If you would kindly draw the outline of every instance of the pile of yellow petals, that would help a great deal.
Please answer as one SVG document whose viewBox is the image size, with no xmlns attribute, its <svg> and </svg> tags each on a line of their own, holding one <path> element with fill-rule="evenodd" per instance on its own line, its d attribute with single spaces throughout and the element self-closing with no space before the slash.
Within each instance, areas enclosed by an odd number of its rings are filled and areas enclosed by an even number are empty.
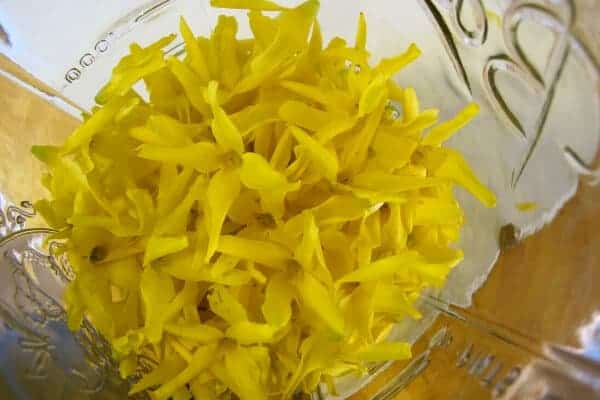
<svg viewBox="0 0 600 400">
<path fill-rule="evenodd" d="M 148 390 L 154 399 L 287 399 L 298 391 L 312 392 L 322 381 L 334 392 L 333 378 L 350 373 L 363 374 L 369 363 L 410 358 L 410 344 L 385 340 L 393 325 L 404 318 L 420 318 L 414 306 L 424 288 L 442 287 L 449 271 L 462 260 L 462 252 L 453 247 L 465 218 L 452 192 L 455 184 L 462 186 L 487 206 L 494 206 L 495 196 L 479 182 L 460 154 L 441 145 L 478 113 L 478 106 L 470 104 L 454 118 L 437 124 L 438 110 L 421 110 L 414 89 L 396 84 L 391 78 L 420 55 L 414 44 L 403 53 L 369 66 L 364 15 L 359 16 L 356 37 L 351 44 L 337 36 L 324 45 L 316 17 L 320 3 L 310 0 L 291 10 L 267 1 L 213 0 L 214 6 L 247 9 L 253 39 L 237 39 L 237 19 L 222 15 L 210 37 L 196 37 L 182 18 L 180 29 L 186 48 L 186 58 L 168 57 L 163 51 L 176 37 L 172 34 L 145 48 L 135 44 L 114 69 L 112 78 L 96 97 L 98 105 L 61 147 L 37 146 L 31 151 L 49 167 L 42 181 L 53 196 L 34 205 L 63 240 L 76 277 L 66 291 L 69 328 L 76 330 L 86 317 L 111 343 L 123 377 L 135 375 L 140 357 L 153 360 L 156 367 L 130 388 L 132 394 Z M 142 80 L 150 98 L 139 96 L 131 87 Z"/>
</svg>

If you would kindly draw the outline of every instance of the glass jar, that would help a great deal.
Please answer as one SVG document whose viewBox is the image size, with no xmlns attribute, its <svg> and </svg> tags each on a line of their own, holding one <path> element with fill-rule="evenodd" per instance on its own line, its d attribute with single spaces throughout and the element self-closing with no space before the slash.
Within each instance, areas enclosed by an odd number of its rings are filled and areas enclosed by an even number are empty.
<svg viewBox="0 0 600 400">
<path fill-rule="evenodd" d="M 550 365 L 569 370 L 547 342 L 576 345 L 574 332 L 600 304 L 600 295 L 593 287 L 600 265 L 593 249 L 600 240 L 594 221 L 600 192 L 592 187 L 600 177 L 596 164 L 600 118 L 600 36 L 596 22 L 600 12 L 594 1 L 542 0 L 407 0 L 323 0 L 319 16 L 325 40 L 335 36 L 353 38 L 358 13 L 364 11 L 369 26 L 368 45 L 374 59 L 400 53 L 413 41 L 424 52 L 420 60 L 396 77 L 399 83 L 415 87 L 425 107 L 440 108 L 444 120 L 472 100 L 481 105 L 482 115 L 449 143 L 463 153 L 486 184 L 498 194 L 498 207 L 485 210 L 463 193 L 457 193 L 467 217 L 461 244 L 466 260 L 453 272 L 445 289 L 425 294 L 421 301 L 422 321 L 400 323 L 392 335 L 415 343 L 413 360 L 374 366 L 367 377 L 348 376 L 339 381 L 337 397 L 360 399 L 481 399 L 505 396 L 529 365 Z M 0 320 L 0 392 L 14 399 L 114 399 L 126 397 L 127 382 L 120 381 L 107 344 L 89 324 L 74 334 L 65 329 L 62 289 L 73 276 L 67 263 L 44 240 L 51 231 L 45 229 L 23 230 L 32 212 L 28 201 L 19 207 L 0 197 L 0 267 Z M 94 95 L 133 41 L 145 45 L 178 30 L 179 19 L 183 14 L 196 35 L 208 35 L 221 12 L 240 17 L 240 37 L 250 34 L 242 12 L 211 8 L 206 0 L 136 0 L 104 2 L 80 1 L 75 8 L 68 0 L 48 3 L 34 0 L 0 4 L 0 23 L 4 29 L 2 51 L 39 80 L 35 81 L 6 67 L 3 73 L 71 113 L 92 108 Z M 178 37 L 165 52 L 179 56 L 184 50 Z M 0 192 L 12 193 L 11 185 L 20 184 L 8 178 Z M 322 389 L 312 397 L 336 397 Z M 280 1 L 289 6 L 299 1 Z M 577 192 L 580 178 L 585 185 Z M 551 395 L 540 390 L 539 397 Z"/>
</svg>

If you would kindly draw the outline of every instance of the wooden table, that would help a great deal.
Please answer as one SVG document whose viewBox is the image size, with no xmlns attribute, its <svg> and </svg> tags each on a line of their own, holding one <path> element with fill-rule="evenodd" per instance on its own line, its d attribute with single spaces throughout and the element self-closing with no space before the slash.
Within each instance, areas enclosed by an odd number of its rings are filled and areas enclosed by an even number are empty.
<svg viewBox="0 0 600 400">
<path fill-rule="evenodd" d="M 600 251 L 593 249 L 600 244 L 600 188 L 581 187 L 577 196 L 568 203 L 551 224 L 502 255 L 486 283 L 474 297 L 473 306 L 466 312 L 483 321 L 492 321 L 494 325 L 518 334 L 535 342 L 544 340 L 572 345 L 577 345 L 577 328 L 589 319 L 593 312 L 600 309 Z M 44 193 L 39 181 L 41 166 L 28 152 L 33 143 L 58 143 L 73 130 L 78 121 L 8 80 L 0 77 L 0 186 L 12 200 L 40 198 Z M 488 391 L 482 389 L 481 378 L 475 379 L 466 372 L 465 367 L 455 367 L 470 339 L 485 347 L 486 338 L 474 338 L 479 334 L 470 330 L 452 318 L 444 317 L 439 320 L 433 332 L 448 326 L 454 333 L 455 341 L 447 350 L 434 352 L 430 367 L 403 392 L 396 399 L 487 399 Z M 402 367 L 397 365 L 381 377 L 374 386 L 382 385 Z M 507 365 L 526 361 L 508 351 L 505 355 Z M 23 74 L 0 58 L 0 68 L 9 68 L 18 74 Z M 426 347 L 426 340 L 421 340 L 416 349 L 417 353 Z M 355 398 L 367 399 L 372 391 L 368 390 Z M 502 353 L 497 344 L 490 344 L 496 353 Z"/>
</svg>

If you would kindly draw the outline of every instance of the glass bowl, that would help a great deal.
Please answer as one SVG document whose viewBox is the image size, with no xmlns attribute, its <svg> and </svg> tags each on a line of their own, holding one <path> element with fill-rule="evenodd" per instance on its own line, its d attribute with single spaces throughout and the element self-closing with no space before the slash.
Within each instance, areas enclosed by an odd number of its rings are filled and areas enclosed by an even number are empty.
<svg viewBox="0 0 600 400">
<path fill-rule="evenodd" d="M 595 185 L 600 177 L 595 165 L 600 127 L 599 9 L 594 1 L 542 0 L 531 1 L 433 0 L 390 1 L 386 0 L 323 0 L 319 16 L 325 40 L 335 35 L 352 39 L 357 15 L 363 10 L 369 26 L 368 47 L 376 59 L 402 52 L 412 41 L 424 52 L 422 58 L 394 79 L 416 88 L 425 107 L 438 107 L 444 120 L 473 100 L 481 106 L 481 115 L 449 143 L 463 153 L 485 183 L 498 194 L 498 207 L 486 210 L 462 192 L 456 193 L 468 218 L 460 242 L 466 258 L 453 272 L 444 290 L 426 293 L 420 302 L 423 320 L 399 323 L 391 336 L 416 343 L 412 361 L 373 366 L 367 376 L 346 376 L 337 383 L 337 396 L 323 389 L 313 394 L 314 398 L 436 399 L 451 398 L 480 399 L 503 396 L 533 359 L 556 365 L 564 365 L 549 355 L 545 341 L 575 346 L 574 332 L 600 303 L 600 296 L 590 287 L 600 267 L 593 249 L 600 239 L 593 221 L 600 192 L 592 187 L 578 190 L 580 179 L 586 185 Z M 61 139 L 74 120 L 59 113 L 50 123 L 53 131 L 27 135 L 7 123 L 1 149 L 7 152 L 1 165 L 0 190 L 0 274 L 0 344 L 0 391 L 10 399 L 116 399 L 126 397 L 128 382 L 120 381 L 107 344 L 88 323 L 79 333 L 70 333 L 65 326 L 62 290 L 73 274 L 65 260 L 55 256 L 57 243 L 44 243 L 49 231 L 36 219 L 28 201 L 41 196 L 38 165 L 33 167 L 27 156 L 30 144 Z M 92 107 L 94 95 L 107 79 L 114 64 L 127 52 L 131 41 L 144 45 L 178 30 L 179 16 L 184 15 L 197 36 L 209 33 L 221 12 L 240 17 L 240 37 L 250 34 L 242 13 L 211 8 L 206 0 L 114 1 L 100 5 L 91 0 L 79 1 L 76 8 L 66 0 L 49 5 L 36 0 L 0 4 L 0 23 L 3 28 L 2 51 L 31 75 L 4 62 L 1 74 L 73 116 Z M 32 108 L 26 128 L 43 122 L 44 103 Z M 165 51 L 176 56 L 185 51 L 179 38 Z M 11 84 L 2 100 L 11 106 L 9 95 L 19 90 Z M 24 116 L 10 115 L 7 121 L 23 121 Z M 153 366 L 142 362 L 140 372 Z M 529 211 L 524 204 L 535 204 Z"/>
</svg>

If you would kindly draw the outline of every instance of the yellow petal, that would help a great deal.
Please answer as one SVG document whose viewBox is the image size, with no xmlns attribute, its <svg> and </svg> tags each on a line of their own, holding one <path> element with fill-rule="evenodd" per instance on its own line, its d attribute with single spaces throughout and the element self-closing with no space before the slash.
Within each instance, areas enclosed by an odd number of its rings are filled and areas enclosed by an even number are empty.
<svg viewBox="0 0 600 400">
<path fill-rule="evenodd" d="M 279 328 L 268 324 L 251 322 L 249 321 L 240 321 L 231 325 L 226 332 L 226 337 L 234 340 L 241 345 L 246 345 L 266 343 L 270 343 L 278 339 L 277 335 Z"/>
<path fill-rule="evenodd" d="M 139 225 L 139 233 L 145 233 L 151 228 L 155 217 L 155 212 L 152 198 L 148 191 L 141 189 L 130 189 L 126 191 L 127 197 L 134 203 L 136 210 L 136 215 Z"/>
<path fill-rule="evenodd" d="M 187 324 L 165 324 L 165 331 L 173 335 L 192 340 L 202 344 L 212 343 L 220 340 L 225 335 L 218 329 L 209 325 L 198 323 L 189 323 Z"/>
<path fill-rule="evenodd" d="M 203 83 L 202 78 L 195 73 L 188 65 L 176 58 L 173 57 L 168 59 L 167 64 L 170 70 L 177 79 L 183 88 L 188 99 L 193 107 L 205 117 L 209 116 L 209 108 L 199 88 L 203 87 Z"/>
<path fill-rule="evenodd" d="M 243 162 L 240 174 L 241 182 L 248 188 L 259 191 L 262 205 L 265 211 L 271 213 L 276 217 L 280 217 L 283 213 L 283 202 L 286 194 L 290 191 L 298 188 L 300 184 L 291 184 L 287 182 L 287 178 L 283 174 L 276 170 L 261 156 L 255 153 L 245 153 L 243 156 Z"/>
<path fill-rule="evenodd" d="M 401 122 L 397 121 L 393 124 L 393 128 L 397 128 L 396 131 L 399 134 L 406 135 L 415 138 L 420 138 L 423 130 L 429 128 L 437 122 L 439 111 L 435 109 L 430 109 L 428 110 L 424 110 L 420 113 L 411 121 L 405 121 Z M 406 103 L 410 110 L 417 110 L 419 105 L 413 102 L 411 103 Z"/>
<path fill-rule="evenodd" d="M 173 74 L 167 67 L 145 77 L 144 78 L 144 82 L 149 94 L 149 99 L 157 111 L 167 114 L 176 114 L 178 109 L 184 104 L 187 106 L 187 101 L 180 89 L 179 82 Z"/>
<path fill-rule="evenodd" d="M 168 147 L 146 144 L 139 146 L 138 151 L 138 157 L 145 159 L 182 165 L 190 167 L 204 173 L 216 170 L 219 166 L 219 152 L 217 148 L 213 143 L 205 142 L 200 142 L 192 145 L 181 147 Z"/>
<path fill-rule="evenodd" d="M 297 181 L 301 180 L 311 164 L 311 159 L 308 157 L 306 148 L 302 146 L 296 146 L 294 149 L 294 154 L 296 155 L 296 159 L 291 163 L 287 167 L 284 172 L 289 179 L 293 181 Z"/>
<path fill-rule="evenodd" d="M 277 274 L 270 279 L 266 287 L 265 294 L 265 299 L 262 308 L 262 313 L 267 323 L 273 326 L 281 327 L 287 324 L 290 320 L 292 314 L 291 303 L 294 293 L 294 289 L 293 287 L 282 274 Z"/>
<path fill-rule="evenodd" d="M 422 141 L 423 145 L 439 146 L 451 137 L 452 135 L 465 126 L 479 113 L 479 106 L 475 103 L 471 103 L 452 119 L 442 123 L 432 128 Z"/>
<path fill-rule="evenodd" d="M 231 380 L 231 390 L 242 400 L 250 400 L 265 399 L 268 397 L 266 391 L 266 380 L 260 376 L 265 373 L 265 365 L 260 365 L 260 361 L 254 357 L 250 348 L 239 346 L 236 347 L 225 353 L 225 367 L 229 374 L 235 378 Z"/>
<path fill-rule="evenodd" d="M 194 35 L 183 16 L 180 19 L 180 23 L 179 28 L 185 43 L 186 55 L 191 68 L 198 76 L 201 82 L 206 83 L 209 79 L 209 72 L 205 56 Z"/>
<path fill-rule="evenodd" d="M 305 149 L 308 158 L 314 163 L 316 167 L 320 169 L 322 173 L 329 181 L 336 181 L 339 165 L 335 152 L 325 147 L 301 129 L 296 127 L 291 127 L 290 131 L 294 137 Z"/>
<path fill-rule="evenodd" d="M 220 71 L 220 80 L 227 89 L 232 90 L 235 86 L 239 79 L 241 74 L 241 67 L 237 55 L 237 47 L 238 43 L 236 39 L 237 29 L 237 22 L 235 18 L 231 16 L 220 15 L 218 19 L 217 25 L 214 30 L 211 38 L 217 51 L 217 55 L 219 59 Z"/>
<path fill-rule="evenodd" d="M 91 228 L 98 228 L 103 229 L 111 233 L 117 237 L 129 237 L 138 235 L 139 228 L 133 224 L 123 224 L 111 217 L 103 216 L 75 215 L 67 220 L 70 225 Z"/>
<path fill-rule="evenodd" d="M 358 112 L 359 116 L 363 116 L 372 112 L 376 109 L 387 95 L 387 90 L 386 77 L 382 75 L 376 75 L 374 79 L 369 84 L 365 89 L 360 98 L 359 103 L 359 110 Z"/>
<path fill-rule="evenodd" d="M 323 322 L 335 333 L 340 336 L 344 336 L 345 332 L 345 323 L 341 311 L 335 301 L 332 294 L 322 283 L 317 280 L 309 273 L 303 273 L 299 279 L 297 284 L 298 290 L 303 306 L 309 309 L 322 319 Z"/>
<path fill-rule="evenodd" d="M 159 265 L 161 271 L 178 279 L 190 282 L 207 282 L 216 283 L 233 287 L 243 286 L 252 280 L 250 272 L 234 269 L 226 273 L 220 274 L 215 273 L 204 265 L 196 265 L 193 253 L 180 253 L 164 261 L 162 259 Z"/>
<path fill-rule="evenodd" d="M 262 53 L 253 59 L 251 63 L 251 67 L 253 71 L 270 69 L 278 65 L 306 45 L 306 38 L 318 11 L 319 3 L 317 0 L 308 0 L 295 8 L 282 11 L 278 19 L 279 26 L 277 34 L 268 48 Z"/>
<path fill-rule="evenodd" d="M 221 147 L 225 150 L 232 150 L 239 154 L 243 153 L 244 146 L 241 134 L 237 127 L 221 107 L 218 103 L 217 97 L 218 83 L 215 81 L 211 81 L 208 87 L 206 96 L 208 102 L 211 106 L 214 117 L 211 124 L 213 135 Z"/>
<path fill-rule="evenodd" d="M 388 257 L 375 261 L 370 264 L 365 266 L 361 266 L 356 270 L 340 279 L 337 283 L 356 282 L 364 282 L 375 281 L 387 278 L 397 273 L 409 269 L 418 269 L 427 263 L 424 257 L 415 251 L 408 251 L 397 255 Z"/>
<path fill-rule="evenodd" d="M 61 148 L 61 154 L 67 154 L 72 152 L 81 146 L 89 142 L 91 138 L 111 123 L 116 114 L 125 103 L 131 98 L 129 94 L 124 96 L 117 96 L 102 107 L 93 113 L 91 117 L 75 130 L 67 139 Z"/>
<path fill-rule="evenodd" d="M 98 93 L 95 99 L 98 104 L 104 104 L 117 96 L 121 96 L 128 92 L 135 83 L 146 76 L 151 74 L 163 68 L 165 64 L 162 48 L 165 47 L 175 39 L 176 35 L 172 34 L 161 39 L 146 48 L 132 46 L 131 54 L 123 58 L 113 70 L 111 79 Z"/>
<path fill-rule="evenodd" d="M 157 367 L 147 374 L 142 377 L 139 381 L 132 386 L 129 392 L 130 396 L 155 386 L 160 385 L 172 379 L 182 371 L 185 367 L 184 361 L 178 357 L 173 357 L 162 361 Z"/>
<path fill-rule="evenodd" d="M 337 85 L 346 86 L 353 99 L 359 99 L 371 82 L 371 78 L 375 76 L 373 72 L 366 61 L 361 62 L 357 59 L 352 66 L 348 69 L 340 76 L 345 78 L 342 83 L 338 83 Z M 362 53 L 354 49 L 350 49 L 354 52 Z M 369 55 L 365 55 L 366 58 Z M 335 71 L 331 71 L 332 74 Z"/>
<path fill-rule="evenodd" d="M 165 313 L 169 303 L 174 295 L 173 281 L 169 276 L 155 271 L 151 267 L 147 267 L 142 274 L 140 284 L 140 290 L 145 312 L 145 328 L 144 333 L 150 343 L 158 343 L 162 337 L 163 325 L 165 321 Z"/>
<path fill-rule="evenodd" d="M 289 185 L 285 176 L 273 168 L 261 155 L 254 153 L 245 153 L 243 156 L 243 163 L 240 172 L 240 178 L 243 184 L 250 189 L 259 190 L 270 190 L 280 188 Z"/>
<path fill-rule="evenodd" d="M 306 46 L 306 39 L 315 18 L 319 6 L 317 0 L 310 0 L 293 9 L 285 10 L 281 13 L 277 19 L 278 29 L 276 34 L 266 49 L 255 56 L 250 63 L 250 74 L 246 75 L 239 83 L 234 92 L 237 93 L 243 93 L 256 88 L 271 76 L 275 75 L 281 68 L 284 63 L 300 54 Z"/>
<path fill-rule="evenodd" d="M 186 235 L 181 235 L 183 236 L 167 237 L 151 236 L 148 240 L 144 257 L 144 266 L 149 265 L 152 261 L 170 254 L 176 253 L 187 248 L 189 244 L 188 239 Z"/>
<path fill-rule="evenodd" d="M 198 348 L 194 353 L 191 361 L 186 368 L 174 377 L 165 383 L 158 389 L 152 393 L 152 398 L 159 400 L 166 400 L 178 390 L 186 385 L 191 380 L 197 376 L 201 372 L 209 367 L 215 356 L 217 347 L 216 345 L 206 345 Z"/>
<path fill-rule="evenodd" d="M 105 269 L 108 278 L 112 284 L 124 289 L 135 290 L 138 288 L 140 282 L 141 270 L 139 263 L 135 257 L 129 257 L 111 262 L 103 263 L 101 267 Z"/>
<path fill-rule="evenodd" d="M 265 274 L 255 267 L 255 263 L 250 262 L 245 264 L 247 272 L 251 275 L 252 279 L 257 283 L 263 285 L 267 282 L 267 278 Z"/>
<path fill-rule="evenodd" d="M 248 13 L 248 18 L 253 35 L 259 48 L 254 51 L 263 51 L 269 45 L 277 33 L 277 25 L 275 20 L 262 14 L 261 12 L 254 10 Z"/>
<path fill-rule="evenodd" d="M 292 255 L 287 249 L 280 245 L 273 242 L 249 239 L 229 235 L 225 235 L 220 237 L 218 251 L 230 255 L 243 259 L 249 260 L 271 267 L 278 269 L 282 268 L 285 262 L 292 259 Z"/>
<path fill-rule="evenodd" d="M 237 170 L 219 170 L 211 179 L 207 191 L 207 209 L 209 233 L 209 242 L 205 261 L 208 262 L 219 246 L 219 240 L 223 223 L 229 209 L 240 192 L 240 178 Z"/>
<path fill-rule="evenodd" d="M 235 323 L 248 320 L 247 314 L 245 309 L 226 287 L 219 285 L 215 285 L 212 291 L 208 296 L 210 308 L 214 313 L 226 321 L 230 324 L 235 324 Z"/>
<path fill-rule="evenodd" d="M 414 121 L 418 117 L 420 110 L 420 104 L 416 92 L 413 88 L 407 88 L 404 90 L 403 101 L 403 112 L 404 110 L 403 121 L 405 123 L 410 123 Z"/>
<path fill-rule="evenodd" d="M 271 165 L 277 170 L 281 171 L 285 169 L 288 165 L 291 159 L 292 155 L 293 146 L 293 142 L 291 134 L 286 130 L 282 136 L 277 143 L 270 160 Z"/>
<path fill-rule="evenodd" d="M 374 285 L 366 285 L 362 284 L 355 289 L 350 297 L 350 299 L 344 308 L 345 319 L 350 329 L 358 333 L 360 337 L 369 342 L 373 342 L 372 328 L 373 330 L 374 308 L 373 310 L 374 302 L 373 298 L 374 290 Z"/>
<path fill-rule="evenodd" d="M 338 345 L 325 335 L 321 334 L 313 334 L 304 340 L 300 347 L 301 359 L 297 366 L 294 374 L 286 386 L 285 393 L 285 397 L 291 397 L 292 393 L 297 387 L 300 382 L 309 374 L 316 371 L 322 370 L 331 365 L 331 360 L 335 358 L 338 352 Z"/>
<path fill-rule="evenodd" d="M 60 147 L 55 146 L 41 145 L 33 145 L 31 148 L 31 153 L 40 161 L 52 168 L 59 162 L 60 151 Z"/>
<path fill-rule="evenodd" d="M 381 244 L 381 217 L 379 209 L 378 211 L 372 212 L 365 218 L 363 220 L 360 230 L 361 239 L 367 241 L 372 248 L 379 247 Z"/>
<path fill-rule="evenodd" d="M 443 160 L 439 166 L 433 171 L 435 177 L 449 178 L 466 189 L 483 204 L 488 207 L 494 207 L 496 203 L 496 197 L 489 189 L 482 184 L 471 169 L 466 161 L 460 153 L 450 149 L 445 149 L 441 155 Z"/>
<path fill-rule="evenodd" d="M 536 210 L 538 207 L 538 203 L 534 202 L 520 202 L 515 205 L 518 210 L 522 212 L 527 212 Z"/>
<path fill-rule="evenodd" d="M 313 274 L 320 280 L 330 286 L 332 285 L 332 279 L 331 274 L 326 265 L 319 235 L 319 230 L 315 222 L 313 214 L 309 212 L 303 212 L 303 225 L 302 240 L 297 246 L 294 254 L 297 261 L 303 266 L 306 271 L 309 271 Z"/>
<path fill-rule="evenodd" d="M 319 23 L 315 20 L 312 28 L 311 37 L 308 46 L 299 56 L 296 63 L 288 67 L 287 71 L 282 73 L 281 77 L 285 79 L 310 81 L 318 79 L 319 69 L 319 64 L 322 48 L 322 35 Z"/>
<path fill-rule="evenodd" d="M 366 49 L 367 30 L 367 26 L 365 16 L 362 11 L 359 15 L 358 25 L 355 42 L 355 48 L 360 49 Z"/>
<path fill-rule="evenodd" d="M 410 63 L 415 60 L 420 56 L 421 52 L 415 44 L 411 44 L 407 50 L 402 54 L 398 56 L 391 58 L 383 58 L 375 69 L 375 73 L 379 73 L 382 74 L 388 78 L 393 76 L 400 70 Z"/>
<path fill-rule="evenodd" d="M 196 201 L 201 199 L 203 193 L 206 189 L 206 179 L 202 176 L 196 178 L 186 195 L 178 205 L 170 212 L 156 222 L 156 226 L 154 232 L 157 235 L 182 235 L 187 232 L 190 221 L 190 215 L 193 206 Z"/>
<path fill-rule="evenodd" d="M 81 295 L 77 279 L 65 289 L 65 301 L 67 309 L 67 326 L 73 331 L 79 330 L 83 321 L 85 311 L 86 307 Z"/>
<path fill-rule="evenodd" d="M 286 8 L 275 3 L 267 0 L 211 0 L 211 6 L 214 7 L 226 8 L 255 10 L 262 11 L 278 11 L 285 10 Z"/>
<path fill-rule="evenodd" d="M 206 290 L 195 282 L 186 281 L 183 286 L 183 288 L 179 291 L 175 297 L 168 305 L 164 313 L 165 320 L 169 320 L 177 316 L 182 310 L 185 306 L 190 304 L 195 305 L 198 303 L 198 299 L 201 294 L 203 295 L 206 291 Z"/>
<path fill-rule="evenodd" d="M 400 104 L 404 104 L 405 99 L 404 98 L 405 91 L 404 90 L 398 83 L 393 80 L 388 80 L 387 82 L 387 86 L 389 95 L 389 99 L 396 102 Z"/>
<path fill-rule="evenodd" d="M 415 205 L 414 225 L 443 225 L 462 224 L 464 216 L 462 211 L 456 201 L 449 201 L 433 198 L 420 198 Z"/>
<path fill-rule="evenodd" d="M 218 276 L 222 276 L 235 268 L 240 261 L 240 259 L 236 257 L 229 256 L 225 254 L 221 254 L 212 267 L 212 273 Z"/>
<path fill-rule="evenodd" d="M 171 137 L 164 135 L 162 135 L 155 131 L 147 127 L 142 126 L 132 128 L 129 132 L 130 136 L 143 143 L 164 146 L 178 146 L 182 145 L 191 144 L 189 138 L 185 137 Z"/>
<path fill-rule="evenodd" d="M 369 153 L 369 150 L 385 109 L 385 103 L 382 97 L 379 102 L 368 116 L 363 127 L 347 148 L 347 151 L 342 156 L 344 165 L 347 165 L 350 171 L 359 171 L 366 161 Z"/>
<path fill-rule="evenodd" d="M 148 119 L 147 126 L 159 135 L 165 143 L 160 143 L 158 144 L 173 145 L 185 145 L 192 144 L 192 140 L 202 128 L 198 125 L 194 124 L 186 124 L 182 123 L 178 120 L 166 115 L 158 114 L 156 115 L 151 115 Z"/>
<path fill-rule="evenodd" d="M 137 358 L 135 355 L 131 355 L 123 359 L 119 363 L 119 373 L 121 378 L 125 379 L 135 374 L 137 367 Z"/>
<path fill-rule="evenodd" d="M 397 204 L 389 204 L 390 215 L 388 220 L 384 225 L 382 231 L 382 242 L 384 247 L 390 249 L 395 252 L 405 249 L 407 244 L 408 232 L 404 225 L 402 217 L 403 209 L 401 205 Z"/>
<path fill-rule="evenodd" d="M 384 131 L 380 131 L 375 136 L 372 147 L 375 152 L 375 161 L 384 168 L 392 169 L 401 168 L 407 164 L 418 145 L 417 140 L 407 137 L 393 135 Z"/>
<path fill-rule="evenodd" d="M 285 88 L 307 99 L 320 104 L 328 109 L 337 110 L 341 109 L 345 110 L 349 110 L 353 101 L 350 96 L 341 92 L 337 92 L 329 90 L 324 90 L 318 87 L 299 82 L 289 81 L 284 81 L 279 84 Z"/>
<path fill-rule="evenodd" d="M 189 391 L 187 387 L 183 387 L 179 389 L 170 397 L 173 400 L 190 400 L 191 396 L 190 389 Z"/>
<path fill-rule="evenodd" d="M 331 118 L 329 114 L 299 101 L 290 100 L 284 103 L 279 110 L 279 115 L 283 120 L 287 122 L 309 130 L 315 132 L 324 127 Z"/>
<path fill-rule="evenodd" d="M 344 118 L 334 119 L 329 121 L 318 129 L 315 134 L 315 138 L 321 143 L 326 143 L 333 139 L 337 136 L 352 129 L 357 123 L 357 118 L 353 117 L 342 117 Z"/>
<path fill-rule="evenodd" d="M 254 131 L 254 139 L 253 148 L 254 152 L 266 158 L 270 158 L 274 147 L 275 138 L 274 125 L 268 126 L 262 126 Z"/>
<path fill-rule="evenodd" d="M 65 215 L 60 215 L 63 213 L 58 213 L 48 200 L 43 199 L 35 202 L 34 207 L 35 211 L 39 214 L 50 227 L 56 229 L 60 229 L 67 226 L 67 221 Z M 67 210 L 67 214 L 69 213 Z"/>
<path fill-rule="evenodd" d="M 445 279 L 451 268 L 452 268 L 462 260 L 462 253 L 457 253 L 451 252 L 452 259 L 447 259 L 446 254 L 443 254 L 444 259 L 429 261 L 419 254 L 410 250 L 402 255 L 390 257 L 376 261 L 369 266 L 360 269 L 341 279 L 340 282 L 349 280 L 352 281 L 371 281 L 379 277 L 378 279 L 395 275 L 407 279 L 417 278 L 428 286 L 441 287 L 444 283 Z"/>
<path fill-rule="evenodd" d="M 421 315 L 411 303 L 406 294 L 406 290 L 398 286 L 392 284 L 380 282 L 377 286 L 373 296 L 374 308 L 375 312 L 381 312 L 394 315 L 399 319 L 403 318 L 407 315 L 415 319 L 421 318 Z"/>
<path fill-rule="evenodd" d="M 262 126 L 279 120 L 278 112 L 279 104 L 271 102 L 265 102 L 254 105 L 248 106 L 234 114 L 230 115 L 231 120 L 235 126 L 237 126 L 241 135 L 245 136 Z"/>
<path fill-rule="evenodd" d="M 232 205 L 228 213 L 228 217 L 234 222 L 240 225 L 249 225 L 255 220 L 256 216 L 263 212 L 260 206 L 260 196 L 256 191 L 243 189 L 238 197 Z"/>
<path fill-rule="evenodd" d="M 317 221 L 323 224 L 333 224 L 350 221 L 361 218 L 365 214 L 369 207 L 369 203 L 367 201 L 347 195 L 334 195 L 314 209 L 313 212 Z"/>
<path fill-rule="evenodd" d="M 443 179 L 414 176 L 408 176 L 394 175 L 381 172 L 367 172 L 355 176 L 352 180 L 352 185 L 361 188 L 386 192 L 401 192 L 437 186 L 447 182 Z"/>
<path fill-rule="evenodd" d="M 216 392 L 215 384 L 210 385 L 209 383 L 205 383 L 201 382 L 197 378 L 192 381 L 190 385 L 192 393 L 194 399 L 213 400 L 218 400 L 219 398 Z"/>
<path fill-rule="evenodd" d="M 399 342 L 386 342 L 382 343 L 371 344 L 360 349 L 353 356 L 362 361 L 372 362 L 376 362 L 394 360 L 405 360 L 411 358 L 411 344 Z"/>
</svg>

